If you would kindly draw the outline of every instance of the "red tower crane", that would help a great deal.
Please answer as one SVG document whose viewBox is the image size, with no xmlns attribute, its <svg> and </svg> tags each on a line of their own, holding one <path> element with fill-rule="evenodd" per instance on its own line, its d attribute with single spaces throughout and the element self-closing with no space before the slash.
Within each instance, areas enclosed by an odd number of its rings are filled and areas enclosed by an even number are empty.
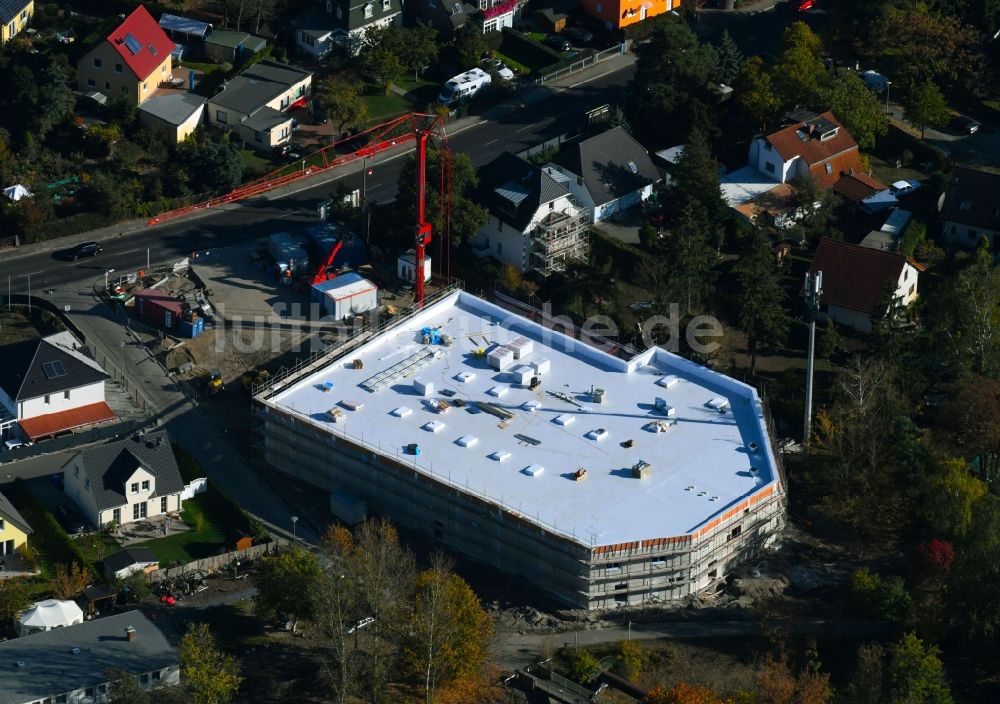
<svg viewBox="0 0 1000 704">
<path fill-rule="evenodd" d="M 417 150 L 416 167 L 416 194 L 415 259 L 415 297 L 414 302 L 417 307 L 423 307 L 425 298 L 424 264 L 427 246 L 432 242 L 432 228 L 426 217 L 426 195 L 427 179 L 426 175 L 428 142 L 433 134 L 438 133 L 442 141 L 439 164 L 441 179 L 440 205 L 446 228 L 450 212 L 451 195 L 450 160 L 446 147 L 443 121 L 440 116 L 425 116 L 414 116 L 433 119 L 428 123 L 421 123 L 415 120 Z"/>
</svg>

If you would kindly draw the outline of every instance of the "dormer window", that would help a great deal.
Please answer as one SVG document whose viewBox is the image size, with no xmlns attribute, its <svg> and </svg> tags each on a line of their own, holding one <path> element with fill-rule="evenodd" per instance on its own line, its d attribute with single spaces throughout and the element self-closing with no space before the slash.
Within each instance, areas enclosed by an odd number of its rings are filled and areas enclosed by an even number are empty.
<svg viewBox="0 0 1000 704">
<path fill-rule="evenodd" d="M 820 139 L 825 142 L 832 139 L 837 136 L 839 128 L 835 128 L 822 134 Z"/>
<path fill-rule="evenodd" d="M 373 17 L 373 6 L 370 2 L 369 4 L 365 5 L 364 11 L 364 15 L 365 19 Z"/>
<path fill-rule="evenodd" d="M 139 486 L 140 486 L 138 482 L 133 482 L 130 487 L 131 493 L 139 493 Z"/>
<path fill-rule="evenodd" d="M 141 484 L 142 486 L 142 491 L 148 491 L 150 487 L 150 481 L 148 480 L 143 480 Z"/>
<path fill-rule="evenodd" d="M 772 144 L 767 140 L 763 140 L 765 150 L 768 151 L 772 151 L 773 149 Z"/>
<path fill-rule="evenodd" d="M 382 5 L 383 12 L 384 11 L 389 11 L 391 7 L 391 0 L 383 0 Z"/>
</svg>

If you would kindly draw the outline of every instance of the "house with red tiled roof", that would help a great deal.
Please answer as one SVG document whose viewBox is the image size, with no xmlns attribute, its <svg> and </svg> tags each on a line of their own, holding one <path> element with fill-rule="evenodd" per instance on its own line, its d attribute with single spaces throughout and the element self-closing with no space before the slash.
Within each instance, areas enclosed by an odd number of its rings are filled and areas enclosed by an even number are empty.
<svg viewBox="0 0 1000 704">
<path fill-rule="evenodd" d="M 141 4 L 98 45 L 94 47 L 79 60 L 77 67 L 77 85 L 80 90 L 86 93 L 97 91 L 112 100 L 122 95 L 133 104 L 139 105 L 152 96 L 158 86 L 172 78 L 171 53 L 176 45 Z"/>
<path fill-rule="evenodd" d="M 865 247 L 824 237 L 820 242 L 810 268 L 812 273 L 822 272 L 821 310 L 837 323 L 851 327 L 862 332 L 871 332 L 874 320 L 886 316 L 889 290 L 893 289 L 896 305 L 906 307 L 916 300 L 918 293 L 918 273 L 924 269 L 917 263 L 900 253 Z"/>
<path fill-rule="evenodd" d="M 818 115 L 809 111 L 801 110 L 789 114 L 784 126 L 774 132 L 756 137 L 751 143 L 749 151 L 749 164 L 762 173 L 781 183 L 787 183 L 798 177 L 811 175 L 822 188 L 832 187 L 843 177 L 863 172 L 858 144 L 850 134 L 829 111 Z M 885 185 L 874 183 L 884 189 Z"/>
</svg>

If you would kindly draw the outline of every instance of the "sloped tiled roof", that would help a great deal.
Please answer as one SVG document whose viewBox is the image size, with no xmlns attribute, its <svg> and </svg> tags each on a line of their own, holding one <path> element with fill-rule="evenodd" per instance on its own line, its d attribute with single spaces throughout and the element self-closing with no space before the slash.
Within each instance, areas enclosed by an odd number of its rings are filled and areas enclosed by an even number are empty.
<svg viewBox="0 0 1000 704">
<path fill-rule="evenodd" d="M 60 392 L 102 381 L 109 378 L 96 363 L 85 355 L 82 347 L 75 350 L 65 344 L 67 332 L 60 335 L 14 343 L 0 348 L 0 386 L 14 402 Z M 47 369 L 55 371 L 58 375 L 47 373 Z M 49 363 L 60 365 L 53 368 Z"/>
<path fill-rule="evenodd" d="M 821 303 L 870 314 L 876 312 L 886 300 L 887 287 L 897 282 L 907 261 L 903 254 L 868 248 L 824 237 L 820 242 L 810 268 L 812 272 L 823 271 Z"/>
<path fill-rule="evenodd" d="M 821 163 L 840 153 L 850 150 L 857 150 L 857 144 L 851 135 L 836 119 L 830 111 L 813 117 L 812 121 L 799 120 L 766 136 L 766 138 L 786 163 L 798 155 L 810 165 Z M 837 128 L 836 135 L 825 141 L 820 139 L 819 134 L 810 135 L 810 126 L 817 120 L 824 120 Z"/>
<path fill-rule="evenodd" d="M 859 203 L 876 193 L 887 189 L 886 185 L 863 173 L 846 174 L 839 178 L 833 186 L 833 190 L 855 204 Z"/>
<path fill-rule="evenodd" d="M 8 521 L 13 524 L 26 534 L 30 534 L 34 532 L 30 526 L 6 497 L 0 492 L 0 517 Z"/>
<path fill-rule="evenodd" d="M 940 215 L 941 219 L 962 224 L 974 228 L 993 231 L 1000 230 L 1000 174 L 961 167 L 956 167 L 950 177 Z"/>
<path fill-rule="evenodd" d="M 33 441 L 41 438 L 50 437 L 90 425 L 115 420 L 116 415 L 105 401 L 101 401 L 61 411 L 41 415 L 17 421 L 23 433 Z"/>
<path fill-rule="evenodd" d="M 556 181 L 541 168 L 509 152 L 505 152 L 479 170 L 478 201 L 503 222 L 512 226 L 522 233 L 526 230 L 539 207 L 568 194 L 568 189 Z"/>
<path fill-rule="evenodd" d="M 623 127 L 618 126 L 583 141 L 571 148 L 561 163 L 575 174 L 582 177 L 586 188 L 596 205 L 600 206 L 640 189 L 659 180 L 659 174 L 648 153 Z"/>
<path fill-rule="evenodd" d="M 30 0 L 0 0 L 0 23 L 6 24 L 15 19 L 18 14 L 28 6 Z"/>
<path fill-rule="evenodd" d="M 155 498 L 180 492 L 185 487 L 166 431 L 159 431 L 86 449 L 79 453 L 98 509 L 103 510 L 122 506 L 128 503 L 125 493 L 124 483 L 133 473 L 140 466 L 155 477 L 155 491 L 150 498 Z"/>
<path fill-rule="evenodd" d="M 167 35 L 163 29 L 143 6 L 139 5 L 119 26 L 108 35 L 107 40 L 117 51 L 131 71 L 141 80 L 145 79 L 174 51 L 174 43 Z"/>
</svg>

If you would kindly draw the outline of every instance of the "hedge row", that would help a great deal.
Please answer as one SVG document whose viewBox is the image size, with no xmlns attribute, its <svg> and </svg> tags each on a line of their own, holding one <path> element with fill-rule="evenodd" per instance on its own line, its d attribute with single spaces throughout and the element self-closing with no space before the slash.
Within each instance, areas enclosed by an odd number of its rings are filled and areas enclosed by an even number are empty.
<svg viewBox="0 0 1000 704">
<path fill-rule="evenodd" d="M 9 497 L 16 506 L 33 530 L 30 541 L 43 561 L 47 560 L 53 564 L 68 565 L 75 560 L 82 568 L 90 564 L 77 545 L 69 536 L 55 518 L 29 490 L 21 478 L 15 480 L 13 487 L 9 492 Z"/>
<path fill-rule="evenodd" d="M 504 27 L 503 32 L 503 52 L 536 72 L 543 68 L 549 68 L 562 60 L 562 56 L 559 52 L 531 39 L 522 33 L 510 27 Z"/>
<path fill-rule="evenodd" d="M 639 262 L 646 256 L 639 248 L 612 238 L 596 228 L 591 228 L 591 248 L 594 261 L 603 261 L 611 258 L 613 270 L 623 279 L 631 279 L 636 275 Z"/>
</svg>

